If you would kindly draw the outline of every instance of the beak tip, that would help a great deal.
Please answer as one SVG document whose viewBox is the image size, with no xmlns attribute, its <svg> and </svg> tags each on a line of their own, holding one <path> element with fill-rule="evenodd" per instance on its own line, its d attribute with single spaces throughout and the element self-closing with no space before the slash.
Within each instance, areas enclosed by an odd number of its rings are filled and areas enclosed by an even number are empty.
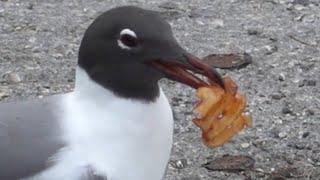
<svg viewBox="0 0 320 180">
<path fill-rule="evenodd" d="M 201 70 L 202 71 L 201 74 L 206 76 L 208 79 L 210 83 L 209 86 L 212 83 L 214 83 L 220 86 L 225 90 L 225 86 L 223 78 L 221 76 L 214 68 L 203 62 L 198 58 L 189 53 L 185 54 L 184 55 L 184 56 L 191 65 L 196 68 Z"/>
</svg>

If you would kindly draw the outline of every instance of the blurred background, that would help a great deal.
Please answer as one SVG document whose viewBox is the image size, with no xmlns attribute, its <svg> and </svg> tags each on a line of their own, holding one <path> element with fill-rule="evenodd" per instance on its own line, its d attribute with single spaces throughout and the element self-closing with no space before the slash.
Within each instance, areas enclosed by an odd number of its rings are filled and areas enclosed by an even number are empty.
<svg viewBox="0 0 320 180">
<path fill-rule="evenodd" d="M 74 75 L 79 44 L 86 28 L 99 14 L 113 7 L 124 5 L 134 5 L 158 11 L 169 21 L 178 40 L 187 50 L 201 57 L 211 54 L 240 53 L 246 52 L 252 56 L 252 63 L 245 67 L 221 70 L 218 72 L 232 77 L 237 83 L 241 91 L 247 95 L 249 112 L 255 121 L 253 127 L 246 129 L 222 147 L 211 150 L 202 144 L 199 130 L 192 122 L 193 117 L 192 110 L 196 101 L 193 90 L 181 84 L 165 80 L 161 82 L 174 110 L 175 122 L 173 151 L 165 180 L 253 179 L 320 179 L 320 173 L 320 12 L 320 0 L 314 0 L 191 0 L 136 0 L 132 1 L 118 0 L 48 0 L 44 1 L 34 0 L 0 0 L 0 102 L 34 98 L 42 98 L 48 95 L 72 91 L 74 84 Z"/>
</svg>

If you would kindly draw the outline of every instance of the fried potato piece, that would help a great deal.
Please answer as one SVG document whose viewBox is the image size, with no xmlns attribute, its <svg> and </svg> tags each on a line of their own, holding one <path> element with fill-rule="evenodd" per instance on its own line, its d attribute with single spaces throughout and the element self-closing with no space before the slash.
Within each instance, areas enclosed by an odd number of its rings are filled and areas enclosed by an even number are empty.
<svg viewBox="0 0 320 180">
<path fill-rule="evenodd" d="M 224 78 L 225 90 L 219 86 L 215 84 L 207 87 L 202 87 L 197 90 L 196 95 L 200 100 L 200 101 L 195 108 L 195 112 L 198 113 L 198 117 L 192 121 L 201 128 L 202 132 L 202 138 L 205 144 L 210 147 L 217 147 L 222 145 L 229 140 L 240 131 L 245 127 L 253 125 L 251 118 L 243 114 L 246 106 L 246 97 L 243 95 L 237 93 L 237 86 L 231 78 L 228 77 Z"/>
</svg>

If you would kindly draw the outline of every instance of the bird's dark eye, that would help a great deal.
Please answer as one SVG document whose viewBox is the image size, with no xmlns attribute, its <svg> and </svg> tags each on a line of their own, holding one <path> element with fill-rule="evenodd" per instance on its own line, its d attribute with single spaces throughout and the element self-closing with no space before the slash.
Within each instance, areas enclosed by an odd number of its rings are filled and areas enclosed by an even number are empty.
<svg viewBox="0 0 320 180">
<path fill-rule="evenodd" d="M 136 34 L 133 30 L 126 28 L 127 29 L 122 29 L 120 32 L 120 36 L 118 40 L 118 46 L 123 49 L 129 50 L 134 47 L 138 46 L 138 42 L 139 44 L 138 38 Z"/>
<path fill-rule="evenodd" d="M 129 47 L 136 47 L 138 44 L 138 39 L 135 37 L 129 34 L 124 34 L 120 36 L 120 41 L 125 45 Z"/>
</svg>

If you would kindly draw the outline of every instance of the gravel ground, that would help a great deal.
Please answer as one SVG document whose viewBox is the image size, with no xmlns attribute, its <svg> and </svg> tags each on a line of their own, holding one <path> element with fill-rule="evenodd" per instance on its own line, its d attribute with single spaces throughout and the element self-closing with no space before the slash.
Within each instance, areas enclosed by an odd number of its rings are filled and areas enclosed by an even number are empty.
<svg viewBox="0 0 320 180">
<path fill-rule="evenodd" d="M 132 4 L 159 11 L 169 20 L 180 43 L 189 51 L 201 57 L 211 53 L 231 53 L 246 52 L 252 55 L 253 63 L 243 69 L 227 70 L 219 70 L 223 74 L 227 74 L 236 80 L 241 90 L 247 94 L 249 101 L 249 109 L 254 121 L 254 126 L 242 132 L 234 139 L 220 148 L 210 150 L 201 144 L 199 130 L 192 124 L 192 107 L 195 102 L 193 90 L 180 84 L 164 80 L 162 85 L 171 101 L 176 119 L 173 152 L 165 180 L 252 179 L 320 179 L 320 56 L 320 0 L 229 0 L 179 0 L 175 1 L 161 0 L 136 0 L 132 1 L 116 0 L 49 0 L 45 1 L 31 0 L 0 0 L 0 100 L 4 102 L 23 99 L 38 98 L 53 94 L 71 91 L 74 84 L 74 75 L 79 43 L 86 28 L 98 14 L 115 6 Z M 215 168 L 208 170 L 202 165 L 220 158 L 227 158 L 223 155 L 243 155 L 252 158 L 251 166 L 254 162 L 254 167 L 250 167 L 243 163 L 230 170 Z"/>
</svg>

